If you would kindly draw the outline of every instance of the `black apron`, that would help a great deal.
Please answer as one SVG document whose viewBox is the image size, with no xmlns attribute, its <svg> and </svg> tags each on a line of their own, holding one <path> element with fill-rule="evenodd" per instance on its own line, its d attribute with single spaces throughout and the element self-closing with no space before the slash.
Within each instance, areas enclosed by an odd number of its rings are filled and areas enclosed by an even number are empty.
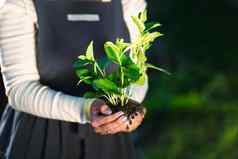
<svg viewBox="0 0 238 159">
<path fill-rule="evenodd" d="M 85 85 L 76 86 L 78 81 L 71 63 L 81 54 L 85 52 L 86 48 L 91 40 L 94 40 L 95 50 L 95 56 L 99 58 L 104 56 L 103 49 L 104 42 L 109 40 L 114 42 L 117 37 L 123 38 L 129 42 L 129 34 L 123 18 L 122 8 L 120 0 L 113 0 L 110 2 L 102 2 L 98 0 L 35 0 L 36 9 L 38 17 L 39 29 L 37 36 L 37 62 L 41 83 L 48 86 L 53 89 L 59 91 L 75 96 L 81 96 L 87 91 L 92 89 Z M 0 128 L 0 148 L 4 159 L 135 159 L 135 150 L 130 135 L 121 133 L 116 135 L 102 136 L 95 133 L 92 127 L 88 124 L 80 124 L 50 119 L 41 118 L 22 112 L 16 111 L 8 104 L 1 119 Z"/>
</svg>

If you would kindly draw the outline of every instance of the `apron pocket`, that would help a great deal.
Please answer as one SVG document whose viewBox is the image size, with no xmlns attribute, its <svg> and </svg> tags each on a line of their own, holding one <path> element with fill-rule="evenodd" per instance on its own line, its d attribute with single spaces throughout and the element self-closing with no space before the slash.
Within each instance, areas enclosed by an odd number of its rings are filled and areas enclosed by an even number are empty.
<svg viewBox="0 0 238 159">
<path fill-rule="evenodd" d="M 67 20 L 70 21 L 85 21 L 92 22 L 96 22 L 100 21 L 100 17 L 99 14 L 67 14 Z"/>
<path fill-rule="evenodd" d="M 77 1 L 88 2 L 104 2 L 105 3 L 113 1 L 111 0 L 79 0 Z"/>
</svg>

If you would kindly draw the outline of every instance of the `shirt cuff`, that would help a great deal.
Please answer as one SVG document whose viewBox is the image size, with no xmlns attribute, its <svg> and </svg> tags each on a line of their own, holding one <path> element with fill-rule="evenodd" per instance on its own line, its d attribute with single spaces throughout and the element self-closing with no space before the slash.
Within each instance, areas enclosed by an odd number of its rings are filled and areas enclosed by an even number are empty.
<svg viewBox="0 0 238 159">
<path fill-rule="evenodd" d="M 88 98 L 86 99 L 85 100 L 83 110 L 83 112 L 82 119 L 83 117 L 82 122 L 85 123 L 91 123 L 91 110 L 90 112 L 91 108 L 91 107 L 93 103 L 97 98 Z"/>
<path fill-rule="evenodd" d="M 142 103 L 143 102 L 148 90 L 148 77 L 146 74 L 145 80 L 143 85 L 135 84 L 133 84 L 128 87 L 127 88 L 127 92 L 129 93 L 129 97 L 130 99 L 135 101 L 139 103 Z"/>
</svg>

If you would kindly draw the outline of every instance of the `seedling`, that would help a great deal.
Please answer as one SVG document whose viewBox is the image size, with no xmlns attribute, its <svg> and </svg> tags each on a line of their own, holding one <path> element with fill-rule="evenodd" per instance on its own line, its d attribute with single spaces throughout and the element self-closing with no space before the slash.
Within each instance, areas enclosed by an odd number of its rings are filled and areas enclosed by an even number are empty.
<svg viewBox="0 0 238 159">
<path fill-rule="evenodd" d="M 78 59 L 74 61 L 73 65 L 75 69 L 75 73 L 79 79 L 78 85 L 83 82 L 93 87 L 94 92 L 86 92 L 84 96 L 90 98 L 103 98 L 110 107 L 117 111 L 122 110 L 129 114 L 139 109 L 138 105 L 130 99 L 132 93 L 130 85 L 135 84 L 143 85 L 145 81 L 146 77 L 146 72 L 148 68 L 156 69 L 165 73 L 169 74 L 166 70 L 162 69 L 151 64 L 147 62 L 146 52 L 151 46 L 157 38 L 163 35 L 158 31 L 153 31 L 161 25 L 156 22 L 147 22 L 147 10 L 142 11 L 136 16 L 131 17 L 139 33 L 138 37 L 134 41 L 130 43 L 125 41 L 121 38 L 117 38 L 115 42 L 107 41 L 104 45 L 104 50 L 107 58 L 98 59 L 96 60 L 94 56 L 93 41 L 91 41 L 87 49 L 85 54 L 78 56 Z M 108 71 L 113 65 L 115 69 Z"/>
</svg>

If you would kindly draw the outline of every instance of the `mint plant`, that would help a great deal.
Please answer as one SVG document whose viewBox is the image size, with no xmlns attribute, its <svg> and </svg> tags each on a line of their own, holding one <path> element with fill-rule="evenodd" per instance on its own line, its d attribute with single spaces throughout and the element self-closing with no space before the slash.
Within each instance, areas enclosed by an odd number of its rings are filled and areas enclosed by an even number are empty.
<svg viewBox="0 0 238 159">
<path fill-rule="evenodd" d="M 93 97 L 104 97 L 107 101 L 109 103 L 114 106 L 125 106 L 128 102 L 132 93 L 130 89 L 128 89 L 130 85 L 135 84 L 143 85 L 145 81 L 146 77 L 146 72 L 148 68 L 156 69 L 165 73 L 169 74 L 166 70 L 162 69 L 151 64 L 147 62 L 146 52 L 151 46 L 156 39 L 163 35 L 158 31 L 153 31 L 161 25 L 156 22 L 147 22 L 147 10 L 142 11 L 136 16 L 131 17 L 137 29 L 138 29 L 139 35 L 132 43 L 126 42 L 121 38 L 119 38 L 114 42 L 109 41 L 104 44 L 104 50 L 107 57 L 96 60 L 94 56 L 93 41 L 91 41 L 84 55 L 80 55 L 73 63 L 77 77 L 80 79 L 78 84 L 83 83 L 93 86 L 94 92 L 88 92 L 83 96 L 92 98 Z M 112 63 L 117 68 L 110 72 L 107 71 L 108 67 L 112 67 Z"/>
</svg>

